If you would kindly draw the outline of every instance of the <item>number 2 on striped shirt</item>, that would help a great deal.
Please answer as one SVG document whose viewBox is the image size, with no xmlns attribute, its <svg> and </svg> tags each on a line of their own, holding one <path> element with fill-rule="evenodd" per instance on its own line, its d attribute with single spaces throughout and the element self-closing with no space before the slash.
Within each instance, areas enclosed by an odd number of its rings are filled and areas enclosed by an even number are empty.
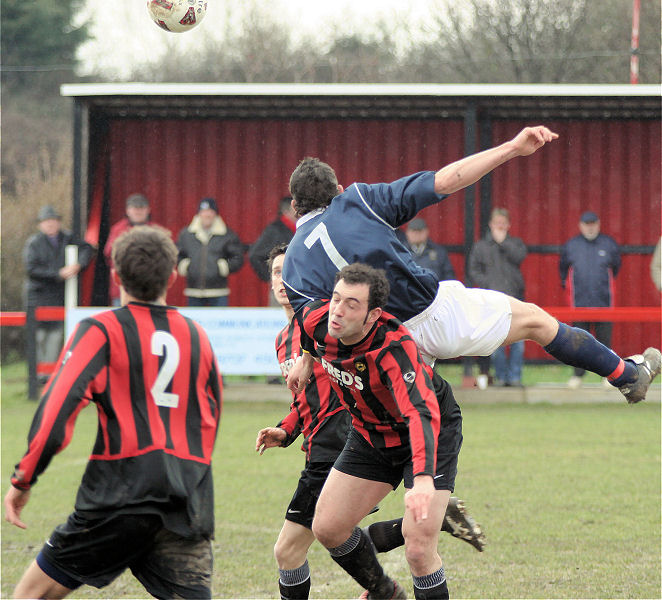
<svg viewBox="0 0 662 600">
<path fill-rule="evenodd" d="M 151 353 L 157 356 L 164 356 L 164 360 L 158 373 L 155 381 L 151 389 L 151 392 L 156 405 L 171 408 L 177 408 L 179 401 L 179 395 L 165 391 L 172 380 L 179 364 L 180 358 L 180 350 L 177 341 L 173 335 L 165 331 L 160 330 L 156 330 L 151 337 Z"/>
</svg>

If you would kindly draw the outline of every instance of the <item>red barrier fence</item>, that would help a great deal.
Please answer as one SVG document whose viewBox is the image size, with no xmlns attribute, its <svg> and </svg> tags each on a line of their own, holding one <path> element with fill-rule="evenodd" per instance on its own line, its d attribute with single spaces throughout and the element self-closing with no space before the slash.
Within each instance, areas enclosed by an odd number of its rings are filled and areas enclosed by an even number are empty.
<svg viewBox="0 0 662 600">
<path fill-rule="evenodd" d="M 633 307 L 595 308 L 576 308 L 561 306 L 543 308 L 551 315 L 563 322 L 595 322 L 600 321 L 634 323 L 662 323 L 662 306 Z M 37 375 L 47 375 L 53 372 L 56 363 L 36 363 L 36 355 L 34 345 L 34 331 L 35 323 L 39 321 L 63 321 L 65 317 L 65 307 L 37 307 L 34 312 L 34 322 L 30 325 L 25 312 L 0 312 L 0 326 L 30 326 L 32 332 L 28 346 L 29 380 L 29 398 L 35 398 L 37 390 L 36 383 Z"/>
<path fill-rule="evenodd" d="M 561 307 L 544 307 L 544 309 L 558 320 L 564 322 L 597 322 L 601 321 L 616 322 L 662 322 L 662 307 L 658 306 L 652 307 L 624 307 L 602 308 L 583 308 Z"/>
<path fill-rule="evenodd" d="M 0 326 L 16 326 L 25 327 L 26 335 L 26 356 L 28 368 L 28 397 L 35 400 L 38 395 L 38 376 L 49 376 L 54 370 L 57 363 L 45 362 L 37 362 L 36 339 L 36 333 L 37 323 L 41 321 L 65 321 L 65 307 L 29 307 L 27 312 L 0 312 Z"/>
<path fill-rule="evenodd" d="M 662 307 L 658 306 L 646 307 L 583 308 L 576 308 L 560 306 L 554 307 L 543 307 L 543 309 L 562 322 L 583 321 L 596 322 L 600 321 L 619 322 L 662 322 Z M 38 307 L 35 316 L 37 321 L 55 321 L 64 320 L 65 312 L 64 307 Z M 0 312 L 0 326 L 24 326 L 26 321 L 26 312 Z"/>
<path fill-rule="evenodd" d="M 35 312 L 35 317 L 37 321 L 63 321 L 65 317 L 65 311 L 64 307 L 38 307 Z M 26 312 L 0 312 L 0 326 L 24 326 L 26 322 Z"/>
</svg>

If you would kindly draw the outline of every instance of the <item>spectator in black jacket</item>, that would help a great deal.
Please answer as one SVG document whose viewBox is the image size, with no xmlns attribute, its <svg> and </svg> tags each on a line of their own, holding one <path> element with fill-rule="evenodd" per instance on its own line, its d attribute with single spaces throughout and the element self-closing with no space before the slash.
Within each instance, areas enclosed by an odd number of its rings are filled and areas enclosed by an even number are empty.
<svg viewBox="0 0 662 600">
<path fill-rule="evenodd" d="M 562 246 L 560 256 L 560 270 L 561 286 L 569 290 L 571 307 L 610 307 L 614 305 L 613 292 L 613 280 L 621 266 L 620 247 L 614 239 L 600 232 L 600 221 L 598 215 L 590 210 L 581 215 L 579 223 L 580 234 L 570 239 Z M 608 347 L 611 346 L 612 322 L 575 322 L 575 326 L 588 331 L 592 329 L 596 339 Z M 585 371 L 575 367 L 574 374 L 568 382 L 568 386 L 574 389 L 580 387 Z"/>
<path fill-rule="evenodd" d="M 64 306 L 65 281 L 75 276 L 91 262 L 94 251 L 90 244 L 76 240 L 70 231 L 62 229 L 61 216 L 53 207 L 48 205 L 42 207 L 38 214 L 38 224 L 39 232 L 31 236 L 27 241 L 24 248 L 24 262 L 27 276 L 25 284 L 26 307 L 31 308 L 42 306 Z M 64 329 L 62 321 L 52 322 L 43 321 L 38 323 L 36 334 L 37 363 L 55 363 L 62 346 Z M 66 245 L 78 245 L 78 262 L 65 267 L 65 249 Z"/>
<path fill-rule="evenodd" d="M 524 301 L 525 286 L 520 266 L 527 254 L 526 246 L 521 239 L 509 235 L 510 219 L 508 210 L 501 208 L 493 208 L 488 226 L 488 231 L 483 239 L 477 241 L 470 252 L 467 271 L 468 285 L 502 292 Z M 521 387 L 522 368 L 524 355 L 524 341 L 518 341 L 507 347 L 501 346 L 492 355 L 496 378 L 493 384 L 498 385 Z M 509 356 L 505 353 L 509 348 Z"/>
<path fill-rule="evenodd" d="M 251 246 L 248 252 L 248 257 L 253 270 L 262 281 L 271 282 L 271 277 L 267 264 L 270 251 L 278 245 L 289 243 L 293 236 L 296 228 L 296 214 L 291 204 L 292 200 L 291 196 L 284 196 L 279 202 L 278 218 L 267 225 L 257 240 Z M 269 305 L 278 306 L 279 304 L 275 299 L 271 290 L 269 296 Z"/>
<path fill-rule="evenodd" d="M 189 306 L 228 306 L 229 289 L 227 279 L 229 274 L 236 272 L 242 267 L 244 259 L 244 246 L 237 234 L 228 227 L 218 213 L 216 201 L 212 198 L 204 198 L 200 201 L 197 213 L 188 227 L 181 230 L 177 242 L 179 251 L 178 264 L 178 272 L 188 280 L 184 293 L 187 297 Z"/>
<path fill-rule="evenodd" d="M 411 220 L 408 224 L 405 232 L 406 244 L 412 253 L 415 262 L 420 266 L 428 269 L 432 271 L 436 274 L 438 281 L 449 280 L 455 279 L 455 274 L 447 252 L 444 247 L 429 240 L 429 230 L 424 219 L 418 217 Z"/>
</svg>

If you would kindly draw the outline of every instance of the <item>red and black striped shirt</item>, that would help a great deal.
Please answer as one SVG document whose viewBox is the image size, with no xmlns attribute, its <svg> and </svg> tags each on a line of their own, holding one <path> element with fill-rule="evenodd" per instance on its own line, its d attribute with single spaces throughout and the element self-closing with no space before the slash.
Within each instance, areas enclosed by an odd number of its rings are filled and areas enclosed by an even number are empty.
<svg viewBox="0 0 662 600">
<path fill-rule="evenodd" d="M 276 425 L 283 428 L 288 434 L 282 446 L 288 446 L 302 433 L 304 437 L 302 447 L 308 462 L 334 462 L 344 446 L 350 424 L 349 416 L 331 387 L 329 380 L 321 366 L 317 362 L 310 380 L 302 392 L 293 396 L 290 413 Z M 289 324 L 279 332 L 276 338 L 276 352 L 282 374 L 285 378 L 295 362 L 301 357 L 300 340 L 300 325 L 294 317 Z"/>
<path fill-rule="evenodd" d="M 47 385 L 29 431 L 28 451 L 17 465 L 11 480 L 15 487 L 26 489 L 35 483 L 55 454 L 69 445 L 77 415 L 90 401 L 96 404 L 98 415 L 97 437 L 77 495 L 75 510 L 91 514 L 114 512 L 134 513 L 155 512 L 163 516 L 166 527 L 184 536 L 213 534 L 213 489 L 211 459 L 219 424 L 222 405 L 222 385 L 215 357 L 205 332 L 200 326 L 171 307 L 133 302 L 125 307 L 105 312 L 81 321 L 63 349 L 55 372 Z"/>
<path fill-rule="evenodd" d="M 414 475 L 435 473 L 437 441 L 440 429 L 440 408 L 432 382 L 432 371 L 422 360 L 415 343 L 407 329 L 391 315 L 384 312 L 364 339 L 354 345 L 347 346 L 329 335 L 327 331 L 329 300 L 315 302 L 304 308 L 302 347 L 321 359 L 321 364 L 340 399 L 352 414 L 352 425 L 376 449 L 411 445 Z"/>
</svg>

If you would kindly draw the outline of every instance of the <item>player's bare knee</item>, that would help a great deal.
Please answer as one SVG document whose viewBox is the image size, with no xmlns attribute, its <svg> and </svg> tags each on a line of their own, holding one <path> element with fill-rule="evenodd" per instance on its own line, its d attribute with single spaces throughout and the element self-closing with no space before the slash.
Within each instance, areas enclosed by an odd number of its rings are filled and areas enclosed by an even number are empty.
<svg viewBox="0 0 662 600">
<path fill-rule="evenodd" d="M 438 538 L 439 527 L 433 527 L 427 523 L 416 527 L 412 529 L 403 528 L 403 536 L 405 540 L 405 554 L 408 562 L 412 564 L 427 560 L 430 554 L 436 550 Z"/>
<path fill-rule="evenodd" d="M 327 548 L 331 548 L 336 547 L 343 543 L 348 536 L 343 539 L 339 539 L 337 528 L 333 527 L 331 524 L 319 519 L 315 518 L 312 525 L 312 530 L 315 537 L 321 544 Z"/>
<path fill-rule="evenodd" d="M 530 333 L 527 338 L 544 346 L 550 343 L 555 336 L 558 330 L 558 321 L 540 307 L 531 303 L 527 303 L 531 308 L 530 329 Z"/>
<path fill-rule="evenodd" d="M 414 570 L 419 570 L 416 568 L 428 562 L 432 551 L 430 541 L 423 537 L 416 536 L 407 538 L 405 542 L 405 556 L 408 563 Z"/>
<path fill-rule="evenodd" d="M 280 537 L 275 544 L 273 550 L 275 559 L 279 567 L 284 561 L 287 557 L 287 545 Z"/>
<path fill-rule="evenodd" d="M 551 315 L 535 304 L 527 302 L 517 301 L 510 303 L 513 310 L 510 331 L 505 342 L 506 345 L 515 342 L 525 340 L 531 340 L 542 345 L 548 344 L 554 337 L 558 328 L 558 323 Z"/>
</svg>

